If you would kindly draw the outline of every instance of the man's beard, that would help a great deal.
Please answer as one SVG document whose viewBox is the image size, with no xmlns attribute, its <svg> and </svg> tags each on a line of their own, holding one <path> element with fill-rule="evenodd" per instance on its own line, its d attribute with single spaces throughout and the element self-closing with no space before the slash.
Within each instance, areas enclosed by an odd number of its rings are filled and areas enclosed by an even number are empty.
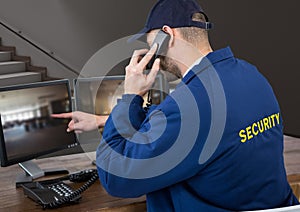
<svg viewBox="0 0 300 212">
<path fill-rule="evenodd" d="M 179 68 L 176 64 L 174 60 L 165 56 L 160 56 L 160 70 L 162 70 L 168 82 L 173 81 L 174 81 L 178 79 L 182 78 L 182 76 L 181 72 Z"/>
</svg>

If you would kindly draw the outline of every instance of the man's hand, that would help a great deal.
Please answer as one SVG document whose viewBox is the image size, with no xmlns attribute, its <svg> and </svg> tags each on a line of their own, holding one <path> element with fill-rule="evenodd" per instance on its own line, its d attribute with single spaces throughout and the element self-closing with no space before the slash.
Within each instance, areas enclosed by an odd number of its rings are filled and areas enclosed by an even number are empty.
<svg viewBox="0 0 300 212">
<path fill-rule="evenodd" d="M 153 56 L 157 48 L 157 44 L 155 44 L 150 50 L 144 49 L 140 50 L 136 50 L 133 55 L 128 66 L 126 68 L 126 73 L 124 86 L 125 94 L 134 94 L 142 96 L 151 88 L 155 80 L 157 73 L 159 70 L 159 66 L 160 62 L 159 59 L 156 59 L 153 65 L 149 74 L 147 76 L 143 73 L 147 65 Z M 147 54 L 142 58 L 141 60 L 141 55 L 144 55 L 142 54 Z"/>
<path fill-rule="evenodd" d="M 67 132 L 75 131 L 77 133 L 81 133 L 85 131 L 89 131 L 94 130 L 99 128 L 97 127 L 103 127 L 108 118 L 108 116 L 99 116 L 92 114 L 77 111 L 74 112 L 57 114 L 52 114 L 51 117 L 56 118 L 69 118 L 73 119 L 68 124 Z"/>
</svg>

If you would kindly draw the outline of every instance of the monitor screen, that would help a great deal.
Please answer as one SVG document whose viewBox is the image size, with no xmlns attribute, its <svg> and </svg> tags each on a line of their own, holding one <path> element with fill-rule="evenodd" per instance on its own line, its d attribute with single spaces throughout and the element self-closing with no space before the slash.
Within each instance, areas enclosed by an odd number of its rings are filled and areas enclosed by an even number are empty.
<svg viewBox="0 0 300 212">
<path fill-rule="evenodd" d="M 74 88 L 75 106 L 75 110 L 89 113 L 99 115 L 109 115 L 116 104 L 117 100 L 121 98 L 124 92 L 124 82 L 125 78 L 124 74 L 119 76 L 107 76 L 101 77 L 79 78 L 74 81 Z M 79 143 L 83 150 L 87 152 L 91 151 L 95 151 L 98 145 L 102 135 L 102 128 L 100 129 L 81 133 L 77 135 Z M 153 88 L 150 93 L 153 104 L 159 104 L 165 97 L 169 91 L 167 83 L 162 75 L 157 75 Z M 144 97 L 144 105 L 146 108 L 148 101 L 148 93 Z"/>
<path fill-rule="evenodd" d="M 98 115 L 109 115 L 113 108 L 117 104 L 117 99 L 121 98 L 124 92 L 124 82 L 125 78 L 124 74 L 119 76 L 109 76 L 99 77 L 83 78 L 79 78 L 74 81 L 75 101 L 75 109 L 81 111 Z M 169 85 L 164 79 L 163 75 L 157 75 L 155 82 L 151 91 L 151 98 L 153 104 L 159 104 L 166 96 L 169 92 Z M 144 105 L 145 107 L 148 100 L 148 93 L 144 97 Z"/>
<path fill-rule="evenodd" d="M 79 78 L 74 80 L 74 88 L 75 110 L 98 115 L 109 115 L 112 109 L 116 103 L 117 99 L 121 97 L 124 91 L 123 83 L 126 76 L 121 76 L 92 77 L 88 78 Z M 82 149 L 86 152 L 90 152 L 95 151 L 99 143 L 102 136 L 102 128 L 100 129 L 94 130 L 87 132 L 83 132 L 77 135 L 78 140 Z"/>
<path fill-rule="evenodd" d="M 79 78 L 75 80 L 74 84 L 75 98 L 75 109 L 81 111 L 98 115 L 109 115 L 118 98 L 122 98 L 121 97 L 124 91 L 123 83 L 126 76 L 107 76 L 105 77 Z"/>
<path fill-rule="evenodd" d="M 76 137 L 74 133 L 67 133 L 66 128 L 69 120 L 65 119 L 57 119 L 51 118 L 51 114 L 68 112 L 72 112 L 70 89 L 68 80 L 59 80 L 57 81 L 48 81 L 0 88 L 0 111 L 1 119 L 0 142 L 1 166 L 6 166 L 26 161 L 63 149 L 71 148 L 77 145 Z"/>
</svg>

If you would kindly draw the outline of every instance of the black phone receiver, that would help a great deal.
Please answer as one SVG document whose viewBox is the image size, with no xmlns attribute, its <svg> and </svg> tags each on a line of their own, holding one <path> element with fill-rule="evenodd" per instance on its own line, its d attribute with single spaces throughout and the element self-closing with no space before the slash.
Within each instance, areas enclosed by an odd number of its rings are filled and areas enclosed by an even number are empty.
<svg viewBox="0 0 300 212">
<path fill-rule="evenodd" d="M 151 49 L 153 45 L 158 44 L 157 49 L 155 53 L 149 62 L 146 66 L 145 74 L 147 74 L 150 72 L 155 60 L 161 56 L 161 55 L 166 54 L 167 48 L 168 48 L 168 44 L 170 39 L 170 35 L 162 30 L 159 30 L 157 34 L 152 43 Z M 148 93 L 147 104 L 147 108 L 152 105 L 152 102 L 153 96 L 155 92 L 151 89 Z M 157 83 L 162 86 L 160 87 L 166 87 L 161 85 L 165 84 L 164 83 L 164 78 L 163 76 L 159 71 L 156 78 L 156 81 L 160 81 Z M 165 93 L 163 91 L 159 90 L 160 101 L 165 97 Z M 167 90 L 165 89 L 163 88 L 163 90 Z M 157 82 L 153 83 L 156 84 Z"/>
<path fill-rule="evenodd" d="M 170 35 L 162 30 L 159 30 L 153 42 L 151 47 L 155 44 L 159 45 L 158 46 L 156 52 L 149 62 L 146 67 L 147 70 L 151 70 L 152 67 L 154 63 L 155 59 L 159 58 L 162 55 L 166 53 L 168 45 L 170 39 Z"/>
</svg>

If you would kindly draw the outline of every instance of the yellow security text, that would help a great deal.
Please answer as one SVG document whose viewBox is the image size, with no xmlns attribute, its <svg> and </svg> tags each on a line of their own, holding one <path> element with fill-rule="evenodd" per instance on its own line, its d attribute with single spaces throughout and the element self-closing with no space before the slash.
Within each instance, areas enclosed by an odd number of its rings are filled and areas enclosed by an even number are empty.
<svg viewBox="0 0 300 212">
<path fill-rule="evenodd" d="M 239 133 L 239 137 L 242 139 L 240 140 L 243 144 L 244 143 L 249 140 L 250 140 L 256 136 L 280 124 L 280 113 L 275 113 L 258 121 L 253 123 L 245 128 L 240 130 Z"/>
</svg>

